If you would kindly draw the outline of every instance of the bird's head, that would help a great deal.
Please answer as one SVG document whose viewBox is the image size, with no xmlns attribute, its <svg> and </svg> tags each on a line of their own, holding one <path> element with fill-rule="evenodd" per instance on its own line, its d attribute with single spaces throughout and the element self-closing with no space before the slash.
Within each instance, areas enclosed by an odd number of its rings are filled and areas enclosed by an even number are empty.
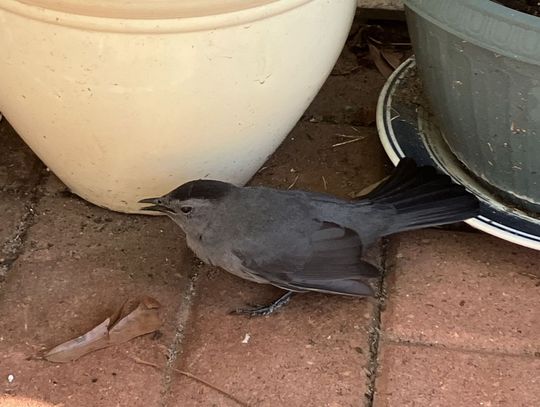
<svg viewBox="0 0 540 407">
<path fill-rule="evenodd" d="M 196 224 L 206 223 L 217 205 L 235 188 L 232 184 L 214 180 L 194 180 L 186 183 L 166 194 L 160 197 L 143 199 L 138 202 L 152 205 L 141 208 L 141 210 L 162 212 L 170 217 L 185 230 Z"/>
</svg>

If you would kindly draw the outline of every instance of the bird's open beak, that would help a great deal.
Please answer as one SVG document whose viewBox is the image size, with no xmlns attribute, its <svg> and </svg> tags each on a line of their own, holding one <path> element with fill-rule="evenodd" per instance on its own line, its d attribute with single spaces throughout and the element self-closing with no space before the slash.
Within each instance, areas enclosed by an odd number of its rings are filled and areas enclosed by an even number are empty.
<svg viewBox="0 0 540 407">
<path fill-rule="evenodd" d="M 140 203 L 153 204 L 149 206 L 143 207 L 142 206 L 141 210 L 149 211 L 166 212 L 170 212 L 170 209 L 163 205 L 156 203 L 161 199 L 159 198 L 148 198 L 138 201 L 138 203 Z"/>
</svg>

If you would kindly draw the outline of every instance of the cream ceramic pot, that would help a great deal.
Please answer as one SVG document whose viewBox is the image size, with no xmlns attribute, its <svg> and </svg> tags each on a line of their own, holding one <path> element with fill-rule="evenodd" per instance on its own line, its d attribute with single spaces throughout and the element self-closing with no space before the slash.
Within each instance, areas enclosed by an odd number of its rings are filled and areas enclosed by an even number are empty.
<svg viewBox="0 0 540 407">
<path fill-rule="evenodd" d="M 24 1 L 0 0 L 0 110 L 32 149 L 72 191 L 95 204 L 123 212 L 137 212 L 139 198 L 162 194 L 188 180 L 206 177 L 244 184 L 283 140 L 317 93 L 338 57 L 350 28 L 357 0 L 163 0 L 150 2 L 142 0 L 30 0 Z"/>
</svg>

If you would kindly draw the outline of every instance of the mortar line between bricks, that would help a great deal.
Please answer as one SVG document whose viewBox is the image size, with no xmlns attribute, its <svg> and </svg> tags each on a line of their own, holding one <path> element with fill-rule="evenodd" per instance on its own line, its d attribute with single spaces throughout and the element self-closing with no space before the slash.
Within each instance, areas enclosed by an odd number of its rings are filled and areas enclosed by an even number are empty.
<svg viewBox="0 0 540 407">
<path fill-rule="evenodd" d="M 26 211 L 21 217 L 16 227 L 14 232 L 1 247 L 0 252 L 2 258 L 0 261 L 0 278 L 5 278 L 9 272 L 12 266 L 17 260 L 23 252 L 25 245 L 28 232 L 35 223 L 35 210 L 44 194 L 44 191 L 40 190 L 39 186 L 47 180 L 49 174 L 42 170 L 30 192 L 28 201 L 25 205 Z"/>
<path fill-rule="evenodd" d="M 384 306 L 386 295 L 386 283 L 388 252 L 388 247 L 389 243 L 387 238 L 383 238 L 382 242 L 381 257 L 381 275 L 378 282 L 378 293 L 376 305 L 373 311 L 372 320 L 369 335 L 369 362 L 366 373 L 368 377 L 367 389 L 365 396 L 364 407 L 372 407 L 374 402 L 376 379 L 378 371 L 378 361 L 381 336 L 381 316 Z"/>
<path fill-rule="evenodd" d="M 481 349 L 470 349 L 457 346 L 447 346 L 442 344 L 401 339 L 399 338 L 391 338 L 384 336 L 380 338 L 381 342 L 394 345 L 441 350 L 452 352 L 456 352 L 489 356 L 496 356 L 509 357 L 523 359 L 532 359 L 537 360 L 540 356 L 540 352 L 524 353 L 510 353 L 502 351 Z"/>
<path fill-rule="evenodd" d="M 192 311 L 193 301 L 196 294 L 196 283 L 199 277 L 198 272 L 196 272 L 190 279 L 183 293 L 182 299 L 178 307 L 179 313 L 176 322 L 176 326 L 175 335 L 173 341 L 167 350 L 168 358 L 164 371 L 162 388 L 161 407 L 166 407 L 168 403 L 168 396 L 170 392 L 172 383 L 172 379 L 175 374 L 174 370 L 174 366 L 178 358 L 183 352 L 183 345 L 187 325 L 191 317 Z"/>
</svg>

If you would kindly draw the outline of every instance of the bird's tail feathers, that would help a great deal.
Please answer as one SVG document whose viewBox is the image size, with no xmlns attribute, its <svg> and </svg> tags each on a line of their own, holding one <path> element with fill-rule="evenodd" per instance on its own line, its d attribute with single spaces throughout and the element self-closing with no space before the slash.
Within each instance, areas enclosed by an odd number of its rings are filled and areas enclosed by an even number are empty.
<svg viewBox="0 0 540 407">
<path fill-rule="evenodd" d="M 450 177 L 436 172 L 435 168 L 426 166 L 418 167 L 412 158 L 404 158 L 399 163 L 389 178 L 383 182 L 361 199 L 376 204 L 386 204 L 391 205 L 395 208 L 397 213 L 388 234 L 408 230 L 440 225 L 462 221 L 474 217 L 478 214 L 479 202 L 477 198 L 466 190 L 463 186 L 453 183 Z"/>
</svg>

